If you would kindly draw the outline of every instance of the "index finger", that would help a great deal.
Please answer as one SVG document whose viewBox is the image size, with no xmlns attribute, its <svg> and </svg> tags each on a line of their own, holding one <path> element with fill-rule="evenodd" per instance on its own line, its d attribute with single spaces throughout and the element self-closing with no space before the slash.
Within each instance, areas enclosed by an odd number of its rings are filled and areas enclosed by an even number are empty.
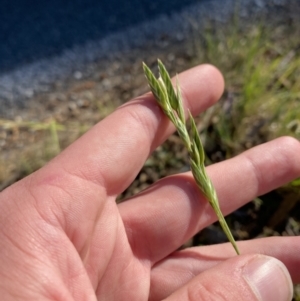
<svg viewBox="0 0 300 301">
<path fill-rule="evenodd" d="M 72 174 L 93 182 L 105 187 L 108 195 L 116 195 L 122 192 L 134 179 L 137 174 L 152 151 L 168 137 L 174 129 L 162 112 L 151 94 L 146 94 L 131 101 L 120 107 L 112 114 L 91 129 L 56 158 L 51 164 L 55 164 L 57 168 L 63 168 L 65 172 Z M 216 102 L 222 93 L 224 84 L 222 76 L 218 70 L 214 67 L 209 65 L 203 65 L 191 69 L 179 75 L 179 80 L 182 91 L 184 106 L 190 110 L 194 115 L 203 111 Z"/>
</svg>

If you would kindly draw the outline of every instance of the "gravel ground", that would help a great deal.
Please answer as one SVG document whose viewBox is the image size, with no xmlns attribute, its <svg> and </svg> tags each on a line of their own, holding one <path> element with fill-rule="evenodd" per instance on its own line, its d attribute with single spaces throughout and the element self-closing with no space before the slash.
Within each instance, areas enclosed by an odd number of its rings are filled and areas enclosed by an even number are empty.
<svg viewBox="0 0 300 301">
<path fill-rule="evenodd" d="M 11 118 L 16 115 L 16 108 L 28 108 L 28 104 L 38 96 L 47 93 L 52 93 L 57 85 L 64 85 L 72 79 L 79 81 L 91 77 L 97 68 L 101 68 L 101 64 L 117 60 L 123 55 L 130 52 L 135 52 L 140 58 L 145 60 L 148 56 L 145 50 L 162 49 L 173 43 L 184 43 L 191 32 L 200 28 L 205 20 L 214 19 L 223 22 L 230 16 L 236 7 L 236 0 L 224 0 L 221 5 L 219 0 L 211 0 L 189 5 L 182 9 L 175 12 L 170 8 L 170 14 L 158 15 L 154 13 L 155 18 L 151 20 L 129 26 L 124 31 L 120 30 L 103 38 L 86 41 L 79 37 L 70 42 L 60 41 L 64 45 L 73 47 L 64 49 L 59 55 L 54 55 L 50 50 L 48 58 L 42 58 L 38 53 L 36 57 L 30 57 L 31 64 L 22 64 L 17 68 L 9 71 L 5 66 L 0 71 L 0 117 Z M 273 10 L 284 10 L 287 0 L 240 0 L 239 9 L 240 16 L 255 19 L 257 12 Z M 5 6 L 9 8 L 9 1 L 4 1 Z M 71 34 L 76 35 L 76 31 L 71 30 Z M 26 54 L 26 49 L 20 48 L 20 52 L 24 51 Z M 56 34 L 63 39 L 64 35 Z M 153 11 L 157 11 L 157 7 L 153 7 Z M 86 34 L 83 29 L 82 35 Z M 134 14 L 139 13 L 133 10 Z M 163 11 L 167 11 L 164 6 Z"/>
</svg>

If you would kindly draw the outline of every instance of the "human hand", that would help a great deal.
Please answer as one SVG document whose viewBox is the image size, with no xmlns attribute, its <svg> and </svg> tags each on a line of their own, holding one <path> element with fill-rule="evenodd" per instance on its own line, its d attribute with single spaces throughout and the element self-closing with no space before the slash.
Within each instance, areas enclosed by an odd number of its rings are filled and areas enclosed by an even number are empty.
<svg viewBox="0 0 300 301">
<path fill-rule="evenodd" d="M 40 170 L 8 188 L 0 196 L 0 300 L 90 300 L 178 300 L 182 301 L 209 300 L 280 301 L 291 299 L 291 282 L 288 270 L 294 282 L 299 282 L 300 252 L 300 237 L 267 238 L 238 243 L 242 256 L 235 256 L 230 244 L 176 250 L 193 235 L 216 220 L 214 213 L 197 188 L 190 173 L 179 174 L 162 179 L 145 191 L 118 205 L 115 200 L 132 182 L 152 151 L 166 139 L 174 129 L 164 116 L 151 95 L 147 94 L 124 105 L 93 128 Z M 298 141 L 284 137 L 254 148 L 234 158 L 209 167 L 208 172 L 217 190 L 223 214 L 228 214 L 257 196 L 300 176 L 300 145 Z M 203 65 L 182 73 L 179 78 L 186 107 L 195 115 L 212 105 L 220 96 L 223 90 L 223 79 L 219 72 L 211 66 Z M 266 255 L 278 258 L 281 262 Z"/>
</svg>

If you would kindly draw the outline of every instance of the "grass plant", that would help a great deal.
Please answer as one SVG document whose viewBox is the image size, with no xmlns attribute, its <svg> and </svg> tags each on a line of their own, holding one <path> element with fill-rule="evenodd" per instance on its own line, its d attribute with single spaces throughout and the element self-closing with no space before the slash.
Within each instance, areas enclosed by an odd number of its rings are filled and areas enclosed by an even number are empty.
<svg viewBox="0 0 300 301">
<path fill-rule="evenodd" d="M 248 148 L 283 135 L 288 135 L 300 139 L 300 86 L 299 79 L 300 71 L 299 40 L 294 38 L 299 35 L 299 26 L 267 25 L 262 21 L 257 24 L 246 25 L 242 28 L 237 26 L 235 21 L 231 25 L 217 28 L 213 26 L 207 28 L 204 34 L 200 37 L 204 42 L 205 47 L 195 50 L 197 56 L 194 63 L 209 62 L 217 66 L 225 76 L 226 84 L 226 91 L 221 102 L 214 108 L 213 121 L 210 125 L 214 135 L 213 139 L 217 141 L 226 159 Z"/>
<path fill-rule="evenodd" d="M 177 78 L 176 91 L 173 87 L 169 74 L 162 62 L 158 59 L 158 66 L 160 75 L 158 80 L 147 65 L 143 63 L 144 72 L 152 92 L 155 98 L 165 114 L 171 121 L 174 125 L 188 152 L 190 159 L 191 170 L 193 174 L 196 184 L 210 204 L 215 212 L 222 228 L 235 250 L 238 255 L 239 253 L 238 248 L 231 232 L 221 211 L 216 191 L 214 188 L 212 183 L 206 172 L 204 163 L 205 155 L 195 122 L 191 114 L 189 112 L 189 116 L 191 127 L 191 134 L 188 133 L 179 84 Z"/>
</svg>

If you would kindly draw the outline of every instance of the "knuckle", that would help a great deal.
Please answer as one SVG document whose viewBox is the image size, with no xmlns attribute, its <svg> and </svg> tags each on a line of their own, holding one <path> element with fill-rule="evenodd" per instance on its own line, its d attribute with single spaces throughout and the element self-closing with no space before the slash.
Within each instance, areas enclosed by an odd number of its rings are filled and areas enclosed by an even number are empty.
<svg viewBox="0 0 300 301">
<path fill-rule="evenodd" d="M 207 301 L 227 301 L 231 300 L 229 294 L 226 293 L 226 289 L 222 288 L 222 289 L 217 285 L 215 285 L 214 281 L 212 281 L 208 283 L 198 283 L 192 286 L 189 286 L 187 290 L 187 300 L 190 301 L 200 301 L 198 300 Z"/>
<path fill-rule="evenodd" d="M 136 137 L 142 136 L 142 138 L 148 137 L 152 137 L 157 127 L 157 120 L 152 111 L 150 107 L 149 109 L 146 105 L 141 105 L 138 109 L 132 110 L 125 110 L 123 111 L 123 115 L 124 123 L 133 130 L 137 130 L 140 134 Z M 143 134 L 145 135 L 141 135 L 141 130 L 143 130 Z"/>
</svg>

